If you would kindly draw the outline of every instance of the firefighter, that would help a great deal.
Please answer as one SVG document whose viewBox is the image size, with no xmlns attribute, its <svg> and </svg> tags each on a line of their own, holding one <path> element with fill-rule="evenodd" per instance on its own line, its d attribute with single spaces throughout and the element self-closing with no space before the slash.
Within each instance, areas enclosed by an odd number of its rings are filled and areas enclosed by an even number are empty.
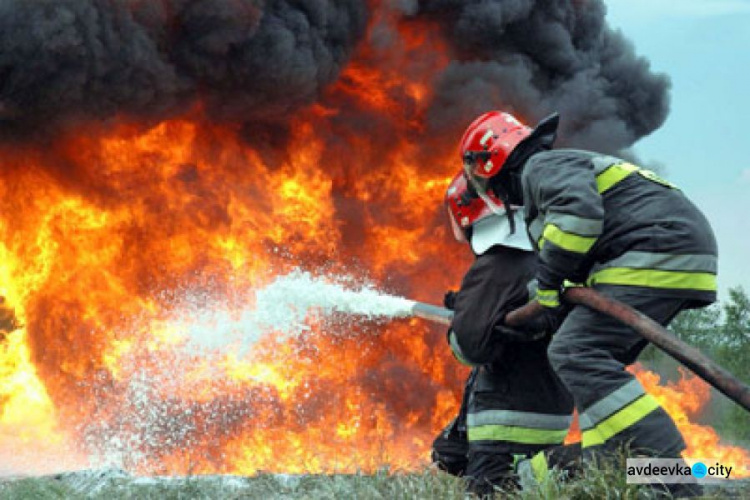
<svg viewBox="0 0 750 500">
<path fill-rule="evenodd" d="M 454 309 L 455 315 L 448 333 L 448 343 L 457 360 L 474 367 L 466 391 L 465 412 L 466 460 L 463 471 L 471 491 L 480 495 L 490 494 L 497 487 L 515 486 L 514 463 L 547 447 L 562 444 L 572 419 L 573 400 L 548 363 L 546 352 L 550 333 L 555 327 L 556 318 L 551 316 L 521 332 L 500 325 L 506 313 L 528 302 L 530 297 L 529 284 L 536 270 L 537 259 L 522 229 L 523 221 L 519 216 L 510 225 L 501 202 L 490 193 L 495 205 L 492 209 L 467 186 L 465 175 L 461 172 L 454 178 L 447 191 L 445 199 L 454 233 L 458 240 L 469 243 L 476 257 L 462 281 L 459 291 L 447 297 L 446 304 Z M 437 438 L 435 449 L 439 464 L 441 440 Z M 454 430 L 460 431 L 461 418 L 460 414 Z"/>
<path fill-rule="evenodd" d="M 531 129 L 509 114 L 495 110 L 478 117 L 468 128 L 461 141 L 462 164 L 473 188 L 490 204 L 497 196 L 504 206 L 522 205 L 529 238 L 541 260 L 535 276 L 538 282 L 538 301 L 550 315 L 560 306 L 560 295 L 567 280 L 588 284 L 603 294 L 631 306 L 665 326 L 682 310 L 706 306 L 716 300 L 717 247 L 712 229 L 703 214 L 678 188 L 654 174 L 622 159 L 590 151 L 553 149 L 559 118 L 555 113 Z M 630 447 L 630 452 L 661 457 L 679 457 L 686 444 L 670 416 L 624 367 L 634 363 L 647 342 L 632 329 L 607 316 L 578 305 L 571 310 L 549 344 L 548 359 L 573 396 L 580 421 L 584 456 Z"/>
<path fill-rule="evenodd" d="M 432 461 L 438 468 L 452 475 L 460 477 L 465 476 L 468 463 L 468 454 L 469 448 L 467 436 L 467 416 L 468 400 L 478 372 L 478 367 L 473 367 L 464 385 L 462 400 L 457 416 L 443 429 L 433 442 L 431 455 Z M 452 309 L 451 304 L 452 291 L 447 293 L 445 306 Z"/>
</svg>

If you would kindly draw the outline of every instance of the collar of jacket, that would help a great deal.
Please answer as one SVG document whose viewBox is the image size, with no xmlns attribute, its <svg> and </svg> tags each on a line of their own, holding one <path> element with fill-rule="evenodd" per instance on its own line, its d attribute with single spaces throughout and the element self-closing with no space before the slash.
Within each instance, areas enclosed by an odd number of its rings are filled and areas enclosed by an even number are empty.
<svg viewBox="0 0 750 500">
<path fill-rule="evenodd" d="M 522 214 L 522 210 L 516 208 L 514 215 L 516 230 L 512 235 L 510 229 L 510 224 L 505 214 L 500 215 L 494 214 L 483 219 L 472 226 L 471 243 L 472 248 L 475 254 L 481 255 L 494 246 L 503 246 L 528 251 L 533 251 L 526 230 L 526 226 Z"/>
</svg>

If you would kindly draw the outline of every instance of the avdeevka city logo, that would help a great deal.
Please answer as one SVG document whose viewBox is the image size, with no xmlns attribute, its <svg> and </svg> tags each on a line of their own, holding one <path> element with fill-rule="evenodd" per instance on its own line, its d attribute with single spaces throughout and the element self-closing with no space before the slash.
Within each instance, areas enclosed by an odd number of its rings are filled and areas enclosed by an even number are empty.
<svg viewBox="0 0 750 500">
<path fill-rule="evenodd" d="M 734 466 L 722 464 L 718 460 L 702 459 L 675 459 L 653 458 L 629 458 L 626 462 L 627 472 L 627 482 L 633 484 L 672 483 L 710 483 L 730 480 Z"/>
<path fill-rule="evenodd" d="M 703 462 L 697 462 L 692 466 L 691 471 L 693 476 L 699 479 L 704 478 L 708 473 L 708 468 Z"/>
</svg>

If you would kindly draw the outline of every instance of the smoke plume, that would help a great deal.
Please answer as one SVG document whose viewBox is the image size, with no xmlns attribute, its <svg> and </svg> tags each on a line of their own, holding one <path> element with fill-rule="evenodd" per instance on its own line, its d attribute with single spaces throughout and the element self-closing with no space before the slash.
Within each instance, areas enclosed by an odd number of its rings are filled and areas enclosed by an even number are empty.
<svg viewBox="0 0 750 500">
<path fill-rule="evenodd" d="M 437 80 L 435 100 L 430 112 L 430 122 L 434 130 L 452 126 L 454 135 L 477 115 L 489 109 L 500 108 L 514 111 L 533 122 L 554 111 L 561 113 L 561 140 L 563 144 L 612 152 L 631 145 L 634 141 L 659 127 L 667 116 L 669 80 L 665 75 L 652 73 L 648 61 L 636 55 L 632 44 L 618 31 L 612 30 L 605 22 L 606 7 L 601 0 L 423 0 L 405 10 L 415 16 L 429 16 L 440 23 L 455 53 L 454 60 Z"/>
<path fill-rule="evenodd" d="M 209 118 L 245 123 L 248 137 L 266 137 L 269 123 L 283 131 L 289 116 L 302 105 L 317 101 L 326 85 L 335 82 L 366 33 L 368 19 L 382 17 L 382 12 L 396 12 L 402 23 L 421 30 L 425 22 L 438 24 L 450 50 L 450 62 L 438 75 L 431 75 L 434 95 L 426 115 L 429 133 L 454 138 L 478 114 L 492 108 L 508 109 L 533 122 L 554 111 L 562 113 L 562 144 L 618 151 L 662 125 L 668 111 L 668 77 L 654 73 L 620 32 L 607 27 L 603 0 L 405 0 L 385 2 L 348 1 L 174 0 L 148 1 L 138 0 L 9 0 L 0 4 L 0 138 L 34 136 L 84 122 L 105 122 L 117 117 L 160 120 L 200 105 Z M 369 38 L 372 46 L 387 46 L 388 33 L 376 27 Z"/>
<path fill-rule="evenodd" d="M 312 1 L 212 0 L 10 0 L 0 3 L 0 136 L 9 137 L 33 135 L 82 122 L 108 120 L 120 115 L 142 119 L 163 119 L 201 102 L 209 116 L 219 119 L 254 121 L 274 118 L 315 100 L 322 86 L 334 80 L 366 26 L 367 10 L 363 2 Z"/>
</svg>

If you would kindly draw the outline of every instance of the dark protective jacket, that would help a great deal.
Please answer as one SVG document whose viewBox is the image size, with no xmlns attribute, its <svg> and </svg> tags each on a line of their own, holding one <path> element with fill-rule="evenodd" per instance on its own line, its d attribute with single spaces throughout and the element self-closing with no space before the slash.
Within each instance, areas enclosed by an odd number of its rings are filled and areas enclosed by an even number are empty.
<svg viewBox="0 0 750 500">
<path fill-rule="evenodd" d="M 482 255 L 477 256 L 474 262 L 463 278 L 460 290 L 456 295 L 452 325 L 452 333 L 448 336 L 453 351 L 460 359 L 468 364 L 477 365 L 488 364 L 499 358 L 505 345 L 501 336 L 494 333 L 494 327 L 501 323 L 506 313 L 526 303 L 529 299 L 528 283 L 533 279 L 536 268 L 537 258 L 533 252 L 498 246 L 494 246 Z"/>
<path fill-rule="evenodd" d="M 540 263 L 537 275 L 540 290 L 557 290 L 565 279 L 596 287 L 637 287 L 644 295 L 689 299 L 692 306 L 702 306 L 716 301 L 717 246 L 711 227 L 703 214 L 674 186 L 653 173 L 614 157 L 580 150 L 553 150 L 536 153 L 526 162 L 522 179 L 526 220 L 530 238 L 539 251 Z"/>
<path fill-rule="evenodd" d="M 468 364 L 481 366 L 469 399 L 468 416 L 468 440 L 474 448 L 485 446 L 495 452 L 533 452 L 542 447 L 562 443 L 572 419 L 573 401 L 549 364 L 546 352 L 549 338 L 527 342 L 513 342 L 492 329 L 506 313 L 529 302 L 528 284 L 534 276 L 537 259 L 534 253 L 496 245 L 477 258 L 465 276 L 455 301 L 455 314 L 449 333 L 451 348 L 458 359 Z"/>
</svg>

